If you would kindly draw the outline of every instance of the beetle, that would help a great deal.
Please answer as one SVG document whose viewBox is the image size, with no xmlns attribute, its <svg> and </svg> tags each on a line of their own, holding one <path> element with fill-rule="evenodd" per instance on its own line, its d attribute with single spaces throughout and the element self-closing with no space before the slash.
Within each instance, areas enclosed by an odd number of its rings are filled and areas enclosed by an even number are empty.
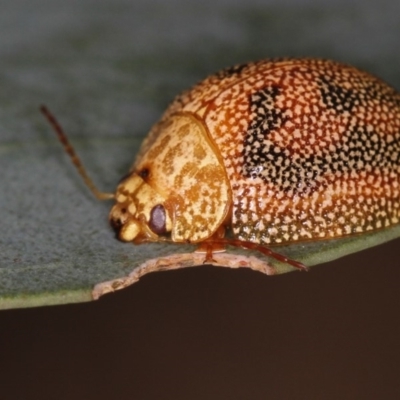
<svg viewBox="0 0 400 400">
<path fill-rule="evenodd" d="M 121 181 L 114 194 L 100 193 L 87 175 L 61 128 L 47 108 L 42 108 L 87 184 L 98 198 L 115 199 L 109 218 L 119 240 L 137 243 L 167 240 L 179 243 L 196 243 L 211 257 L 213 252 L 229 244 L 256 249 L 301 269 L 306 269 L 302 264 L 273 252 L 265 246 L 344 237 L 381 229 L 398 223 L 400 214 L 399 180 L 400 174 L 400 94 L 378 78 L 351 66 L 328 60 L 316 59 L 269 59 L 227 68 L 207 78 L 176 98 L 148 134 L 130 171 Z"/>
</svg>

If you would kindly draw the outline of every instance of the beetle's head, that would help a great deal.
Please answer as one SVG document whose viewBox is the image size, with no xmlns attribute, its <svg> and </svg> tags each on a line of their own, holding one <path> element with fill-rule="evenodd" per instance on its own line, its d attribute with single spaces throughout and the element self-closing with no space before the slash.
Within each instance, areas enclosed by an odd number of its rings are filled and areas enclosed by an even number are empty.
<svg viewBox="0 0 400 400">
<path fill-rule="evenodd" d="M 129 242 L 134 241 L 139 243 L 145 241 L 159 241 L 166 237 L 171 230 L 171 218 L 165 207 L 165 198 L 146 181 L 148 178 L 148 170 L 144 169 L 139 172 L 133 172 L 123 179 L 117 188 L 115 197 L 116 203 L 111 210 L 109 218 L 111 224 L 120 240 Z"/>
</svg>

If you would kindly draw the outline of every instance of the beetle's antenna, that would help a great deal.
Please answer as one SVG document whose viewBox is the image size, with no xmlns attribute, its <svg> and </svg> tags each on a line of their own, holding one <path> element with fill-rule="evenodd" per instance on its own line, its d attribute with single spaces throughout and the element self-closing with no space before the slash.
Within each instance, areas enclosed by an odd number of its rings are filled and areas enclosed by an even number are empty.
<svg viewBox="0 0 400 400">
<path fill-rule="evenodd" d="M 88 175 L 83 165 L 73 147 L 69 141 L 65 133 L 53 114 L 50 112 L 46 106 L 42 105 L 40 108 L 40 110 L 46 118 L 53 128 L 57 135 L 59 140 L 63 146 L 65 151 L 69 156 L 72 162 L 75 166 L 82 178 L 84 182 L 88 187 L 97 199 L 102 200 L 106 200 L 115 198 L 115 194 L 111 193 L 100 192 L 95 185 L 91 179 Z"/>
</svg>

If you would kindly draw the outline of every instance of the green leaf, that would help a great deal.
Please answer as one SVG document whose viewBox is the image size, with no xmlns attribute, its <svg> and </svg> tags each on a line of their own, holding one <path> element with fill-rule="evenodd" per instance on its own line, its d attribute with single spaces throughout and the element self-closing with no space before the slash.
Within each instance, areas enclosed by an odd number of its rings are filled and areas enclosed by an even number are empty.
<svg viewBox="0 0 400 400">
<path fill-rule="evenodd" d="M 96 201 L 84 186 L 50 130 L 43 121 L 43 126 L 49 137 L 45 140 L 20 143 L 8 143 L 2 146 L 1 168 L 4 173 L 3 178 L 7 185 L 0 202 L 3 226 L 7 235 L 1 239 L 2 258 L 0 272 L 0 308 L 24 307 L 73 302 L 88 301 L 105 293 L 122 288 L 138 280 L 140 276 L 148 272 L 202 265 L 206 255 L 193 252 L 194 246 L 161 243 L 145 244 L 137 246 L 116 241 L 106 218 L 111 204 Z M 338 240 L 320 241 L 289 246 L 277 246 L 274 250 L 309 266 L 316 265 L 400 236 L 400 226 L 382 231 Z M 102 140 L 94 138 L 83 145 L 81 140 L 75 140 L 77 150 L 102 188 L 108 184 L 105 175 L 116 176 L 116 171 L 123 170 L 120 164 L 132 159 L 140 141 L 136 139 L 122 139 Z M 279 274 L 294 270 L 291 266 L 265 257 L 260 253 L 243 249 L 229 248 L 228 253 L 214 254 L 215 265 L 223 266 L 251 268 L 267 274 Z"/>
</svg>

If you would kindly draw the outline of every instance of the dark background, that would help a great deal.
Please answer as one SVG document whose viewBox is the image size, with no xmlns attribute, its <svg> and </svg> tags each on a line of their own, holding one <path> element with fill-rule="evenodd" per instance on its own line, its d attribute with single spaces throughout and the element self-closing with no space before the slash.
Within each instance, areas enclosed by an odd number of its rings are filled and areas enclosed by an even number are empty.
<svg viewBox="0 0 400 400">
<path fill-rule="evenodd" d="M 291 273 L 272 278 L 250 271 L 203 267 L 147 275 L 135 285 L 93 303 L 4 311 L 0 313 L 1 335 L 1 365 L 2 397 L 6 399 L 110 399 L 398 399 L 400 392 L 398 374 L 400 358 L 399 342 L 400 328 L 398 317 L 400 269 L 396 242 L 315 268 L 308 273 Z"/>
<path fill-rule="evenodd" d="M 399 399 L 400 327 L 398 320 L 400 269 L 398 240 L 312 269 L 309 273 L 291 273 L 276 277 L 267 277 L 255 272 L 202 267 L 145 276 L 139 283 L 93 303 L 0 311 L 0 388 L 4 399 L 348 399 Z M 26 104 L 42 94 L 57 93 L 58 107 L 68 107 L 72 121 L 82 114 L 93 135 L 107 131 L 117 134 L 132 118 L 139 122 L 137 129 L 148 127 L 176 93 L 215 70 L 234 63 L 271 56 L 316 56 L 334 58 L 368 69 L 400 88 L 399 5 L 394 1 L 276 1 L 228 1 L 182 2 L 82 0 L 77 1 L 5 1 L 0 17 L 2 70 L 3 83 L 10 92 L 1 96 L 3 124 L 24 134 L 26 121 L 11 121 L 16 115 L 30 116 Z M 116 58 L 135 83 L 132 92 L 112 84 L 118 71 L 113 63 Z M 95 60 L 103 68 L 87 81 L 82 78 L 87 60 Z M 25 96 L 11 91 L 6 76 L 19 78 L 19 85 L 30 89 Z M 125 113 L 130 93 L 140 111 L 132 116 Z M 55 77 L 54 82 L 36 72 L 45 65 Z M 83 88 L 80 93 L 68 89 L 78 79 Z M 114 89 L 107 98 L 95 90 L 107 92 L 109 85 Z M 141 58 L 136 67 L 126 54 Z M 19 56 L 29 60 L 22 69 Z M 23 110 L 22 114 L 8 112 L 19 108 Z"/>
</svg>

